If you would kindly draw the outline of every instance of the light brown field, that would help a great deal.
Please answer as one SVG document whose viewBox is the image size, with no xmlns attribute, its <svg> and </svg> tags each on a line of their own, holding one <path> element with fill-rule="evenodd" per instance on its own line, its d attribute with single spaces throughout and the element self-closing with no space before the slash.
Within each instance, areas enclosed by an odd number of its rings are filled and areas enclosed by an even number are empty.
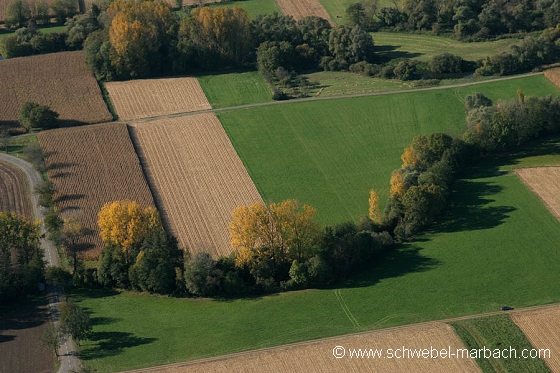
<svg viewBox="0 0 560 373">
<path fill-rule="evenodd" d="M 130 138 L 126 124 L 118 123 L 104 124 L 46 131 L 38 135 L 39 142 L 45 153 L 49 177 L 54 183 L 58 191 L 55 197 L 56 208 L 63 218 L 76 217 L 91 233 L 85 237 L 83 250 L 86 258 L 97 258 L 102 247 L 97 224 L 97 214 L 105 203 L 125 199 L 134 200 L 143 206 L 154 206 L 153 199 Z"/>
<path fill-rule="evenodd" d="M 447 349 L 450 345 L 453 352 L 456 348 L 464 348 L 451 326 L 443 323 L 432 324 L 382 331 L 375 331 L 358 335 L 344 336 L 244 353 L 163 367 L 152 371 L 163 373 L 247 372 L 310 372 L 421 372 L 481 372 L 473 360 L 453 358 L 439 359 L 423 358 L 387 359 L 348 358 L 350 349 L 400 349 L 404 346 L 409 349 Z M 346 356 L 338 359 L 333 356 L 334 346 L 343 346 L 346 350 Z"/>
<path fill-rule="evenodd" d="M 283 14 L 290 15 L 294 17 L 294 19 L 299 20 L 308 16 L 317 16 L 324 19 L 328 20 L 331 25 L 334 25 L 328 13 L 320 2 L 319 0 L 274 0 L 282 12 Z"/>
<path fill-rule="evenodd" d="M 514 322 L 522 331 L 535 349 L 550 349 L 550 357 L 544 355 L 544 351 L 541 357 L 545 362 L 552 372 L 560 372 L 560 333 L 557 332 L 560 330 L 560 307 L 552 307 L 550 308 L 516 313 L 512 313 L 511 317 Z"/>
<path fill-rule="evenodd" d="M 50 106 L 50 108 L 60 114 L 59 120 L 88 123 L 97 123 L 111 120 L 112 118 L 102 97 L 101 91 L 96 81 L 90 72 L 86 70 L 84 51 L 56 53 L 4 60 L 0 65 L 0 80 L 2 89 L 0 91 L 0 122 L 17 122 L 21 105 L 28 101 Z"/>
<path fill-rule="evenodd" d="M 560 218 L 560 167 L 538 167 L 536 168 L 528 168 L 515 170 L 516 173 L 521 179 L 543 202 L 555 217 Z"/>
<path fill-rule="evenodd" d="M 544 71 L 544 76 L 552 82 L 558 87 L 560 87 L 560 68 L 552 68 L 554 69 L 549 69 Z"/>
<path fill-rule="evenodd" d="M 147 178 L 153 192 L 156 203 L 168 228 L 178 239 L 181 247 L 188 248 L 193 252 L 206 251 L 215 256 L 231 254 L 228 229 L 231 218 L 231 212 L 236 206 L 262 201 L 256 188 L 217 118 L 211 113 L 194 115 L 135 124 L 131 125 L 131 136 L 135 144 Z"/>
<path fill-rule="evenodd" d="M 18 168 L 4 162 L 0 161 L 0 212 L 14 212 L 27 218 L 32 221 L 34 219 L 30 196 L 30 192 L 31 192 L 26 174 Z"/>
<path fill-rule="evenodd" d="M 184 78 L 150 79 L 144 80 L 137 80 L 122 82 L 110 82 L 105 85 L 118 116 L 122 120 L 128 120 L 158 116 L 184 112 L 188 112 L 211 109 L 210 105 L 197 79 L 195 78 L 186 77 Z"/>
</svg>

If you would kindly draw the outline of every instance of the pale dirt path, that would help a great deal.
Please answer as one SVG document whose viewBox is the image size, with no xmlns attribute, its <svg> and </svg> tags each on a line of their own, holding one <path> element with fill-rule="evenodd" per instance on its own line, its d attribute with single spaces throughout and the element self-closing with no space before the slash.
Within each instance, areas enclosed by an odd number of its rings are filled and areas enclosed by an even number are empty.
<svg viewBox="0 0 560 373">
<path fill-rule="evenodd" d="M 44 250 L 45 260 L 48 266 L 58 266 L 60 262 L 56 248 L 50 241 L 45 238 L 46 232 L 44 225 L 42 222 L 44 217 L 44 210 L 38 203 L 38 195 L 33 192 L 38 185 L 43 181 L 39 173 L 35 170 L 31 164 L 21 159 L 6 154 L 0 153 L 0 159 L 17 167 L 23 171 L 27 175 L 29 182 L 32 202 L 33 214 L 36 219 L 41 220 L 41 232 L 44 236 L 41 240 L 41 246 Z M 68 373 L 74 370 L 79 370 L 80 364 L 77 355 L 76 348 L 70 336 L 61 346 L 59 350 L 59 360 L 61 364 L 58 373 Z M 60 286 L 47 288 L 47 295 L 51 311 L 51 315 L 55 324 L 58 324 L 59 313 L 57 306 L 63 296 L 63 290 Z"/>
</svg>

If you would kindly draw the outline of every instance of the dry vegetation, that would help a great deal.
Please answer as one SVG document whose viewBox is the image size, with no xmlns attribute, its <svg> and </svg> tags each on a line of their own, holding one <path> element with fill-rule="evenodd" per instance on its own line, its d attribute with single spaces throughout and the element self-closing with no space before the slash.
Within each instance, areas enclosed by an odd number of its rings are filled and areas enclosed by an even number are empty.
<svg viewBox="0 0 560 373">
<path fill-rule="evenodd" d="M 535 349 L 550 349 L 550 358 L 542 358 L 545 362 L 552 372 L 560 372 L 560 334 L 556 331 L 560 330 L 560 307 L 556 306 L 550 308 L 531 311 L 525 311 L 517 313 L 513 313 L 511 317 L 514 322 L 522 331 Z"/>
<path fill-rule="evenodd" d="M 33 213 L 30 196 L 30 188 L 26 174 L 18 168 L 7 163 L 0 161 L 0 212 L 13 212 L 22 215 L 31 220 L 33 220 Z"/>
<path fill-rule="evenodd" d="M 544 71 L 544 76 L 548 79 L 558 87 L 560 88 L 560 68 L 552 68 L 554 69 L 549 69 Z"/>
<path fill-rule="evenodd" d="M 404 345 L 408 349 L 422 349 L 426 348 L 447 349 L 449 345 L 453 349 L 464 347 L 449 325 L 441 323 L 417 326 L 381 331 L 377 331 L 356 335 L 344 336 L 244 353 L 164 367 L 153 370 L 162 373 L 174 373 L 247 372 L 374 372 L 481 372 L 473 359 L 425 359 L 421 358 L 399 359 L 361 359 L 345 357 L 338 359 L 333 356 L 333 349 L 336 345 L 345 347 L 347 352 L 351 349 L 367 348 L 376 349 L 400 348 Z"/>
<path fill-rule="evenodd" d="M 56 205 L 63 218 L 76 217 L 91 232 L 85 237 L 84 248 L 87 259 L 99 256 L 102 247 L 97 224 L 97 215 L 104 203 L 124 199 L 135 200 L 143 206 L 154 206 L 152 196 L 143 174 L 139 161 L 131 141 L 126 124 L 115 123 L 40 132 L 38 139 L 45 153 L 49 177 L 54 182 L 58 192 L 55 196 Z"/>
<path fill-rule="evenodd" d="M 308 16 L 317 16 L 323 18 L 327 20 L 333 25 L 334 25 L 329 15 L 319 0 L 275 0 L 278 6 L 281 10 L 283 14 L 289 15 L 293 16 L 297 21 Z"/>
<path fill-rule="evenodd" d="M 193 251 L 206 251 L 214 256 L 229 255 L 231 251 L 228 228 L 231 218 L 231 212 L 236 206 L 261 201 L 260 195 L 217 118 L 212 114 L 199 114 L 185 117 L 160 120 L 132 125 L 131 134 L 157 203 L 167 227 L 178 238 L 180 245 Z"/>
<path fill-rule="evenodd" d="M 519 169 L 515 171 L 516 173 L 521 179 L 543 202 L 555 217 L 560 218 L 560 167 L 540 167 L 536 168 L 531 168 Z"/>
<path fill-rule="evenodd" d="M 212 109 L 197 79 L 188 77 L 184 78 L 153 79 L 141 80 L 135 80 L 123 82 L 110 82 L 105 85 L 120 120 L 128 120 L 158 116 L 184 112 L 189 112 L 210 109 Z"/>
<path fill-rule="evenodd" d="M 95 123 L 112 120 L 111 116 L 102 97 L 101 91 L 96 81 L 90 72 L 86 70 L 84 53 L 80 51 L 66 52 L 11 59 L 4 61 L 0 64 L 0 81 L 2 85 L 0 92 L 0 123 L 4 121 L 13 123 L 17 121 L 21 105 L 27 101 L 36 102 L 47 105 L 60 114 L 60 120 L 88 123 Z"/>
</svg>

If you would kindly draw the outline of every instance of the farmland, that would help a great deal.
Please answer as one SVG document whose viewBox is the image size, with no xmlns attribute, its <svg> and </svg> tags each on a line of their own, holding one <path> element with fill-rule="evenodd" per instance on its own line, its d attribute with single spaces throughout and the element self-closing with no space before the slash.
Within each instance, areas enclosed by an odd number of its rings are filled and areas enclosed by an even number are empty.
<svg viewBox="0 0 560 373">
<path fill-rule="evenodd" d="M 545 71 L 544 73 L 545 77 L 555 84 L 556 86 L 560 87 L 560 68 L 553 68 L 555 69 L 550 69 Z"/>
<path fill-rule="evenodd" d="M 135 200 L 143 206 L 154 206 L 153 200 L 128 133 L 126 124 L 116 123 L 47 131 L 40 133 L 38 137 L 41 146 L 45 153 L 49 177 L 55 184 L 57 191 L 55 198 L 56 207 L 62 218 L 75 217 L 89 232 L 84 238 L 85 258 L 95 258 L 100 254 L 101 244 L 97 222 L 97 215 L 104 203 L 125 199 Z"/>
<path fill-rule="evenodd" d="M 516 170 L 516 173 L 521 179 L 543 202 L 546 205 L 553 215 L 560 219 L 560 202 L 558 192 L 560 189 L 560 168 L 556 167 L 542 167 L 538 168 L 528 168 Z"/>
<path fill-rule="evenodd" d="M 556 307 L 543 310 L 538 310 L 512 314 L 511 318 L 524 334 L 535 349 L 551 349 L 550 357 L 544 360 L 552 372 L 560 372 L 560 335 L 556 332 L 559 328 L 560 312 L 560 307 Z"/>
<path fill-rule="evenodd" d="M 25 173 L 19 169 L 7 163 L 0 161 L 0 212 L 14 212 L 23 216 L 33 221 L 33 212 L 29 196 L 31 191 Z"/>
<path fill-rule="evenodd" d="M 328 225 L 348 219 L 357 221 L 367 213 L 368 190 L 375 188 L 383 201 L 388 194 L 390 173 L 401 165 L 400 156 L 415 135 L 437 132 L 446 132 L 456 136 L 464 130 L 465 115 L 462 100 L 466 95 L 476 91 L 482 92 L 494 100 L 498 98 L 515 98 L 517 88 L 521 87 L 526 95 L 558 94 L 557 88 L 544 77 L 540 75 L 507 81 L 486 83 L 475 86 L 367 97 L 295 103 L 223 112 L 218 115 L 233 144 L 265 201 L 279 201 L 289 198 L 295 198 L 316 208 L 319 221 Z"/>
<path fill-rule="evenodd" d="M 272 92 L 260 73 L 254 71 L 250 72 L 245 72 L 221 74 L 209 75 L 199 77 L 198 80 L 208 100 L 213 108 L 229 107 L 253 103 L 267 102 L 271 101 Z"/>
<path fill-rule="evenodd" d="M 238 6 L 246 10 L 250 19 L 254 18 L 260 14 L 269 14 L 275 12 L 281 12 L 274 0 L 235 0 L 222 3 L 217 3 L 209 6 L 213 7 L 224 6 L 231 7 Z"/>
<path fill-rule="evenodd" d="M 319 0 L 276 0 L 276 2 L 283 14 L 289 15 L 293 16 L 295 20 L 299 20 L 304 18 L 308 16 L 316 16 L 328 20 L 331 24 L 333 23 L 329 15 Z"/>
<path fill-rule="evenodd" d="M 22 58 L 16 58 L 3 61 L 0 66 L 0 79 L 3 88 L 0 94 L 0 122 L 15 123 L 18 119 L 20 107 L 25 102 L 29 101 L 47 105 L 53 110 L 60 114 L 59 119 L 64 122 L 95 123 L 111 120 L 111 116 L 102 97 L 100 89 L 91 73 L 86 70 L 84 53 L 80 51 L 48 54 Z"/>
<path fill-rule="evenodd" d="M 507 356 L 503 358 L 488 358 L 480 357 L 476 359 L 483 372 L 487 373 L 498 372 L 549 372 L 543 360 L 536 358 L 522 358 L 521 354 L 523 350 L 531 350 L 533 347 L 529 342 L 523 333 L 512 321 L 508 315 L 497 315 L 488 317 L 458 321 L 452 324 L 459 335 L 469 350 L 485 348 L 492 350 L 496 349 L 507 350 Z M 509 355 L 510 348 L 516 351 L 519 355 L 515 358 Z"/>
<path fill-rule="evenodd" d="M 378 331 L 276 348 L 223 357 L 214 360 L 188 363 L 182 366 L 176 366 L 155 371 L 159 373 L 224 372 L 240 371 L 247 372 L 275 372 L 279 371 L 288 372 L 364 372 L 368 371 L 391 372 L 480 372 L 473 360 L 469 359 L 434 359 L 412 358 L 405 359 L 387 358 L 356 358 L 352 359 L 348 355 L 352 349 L 371 349 L 381 351 L 390 348 L 399 349 L 405 344 L 406 348 L 420 351 L 430 346 L 439 351 L 443 349 L 455 350 L 464 347 L 449 325 L 439 323 L 430 325 L 414 326 L 404 329 Z M 336 345 L 345 348 L 346 356 L 338 359 L 333 356 L 333 349 Z"/>
<path fill-rule="evenodd" d="M 228 229 L 233 209 L 239 205 L 261 201 L 260 196 L 230 142 L 220 123 L 213 114 L 200 114 L 185 117 L 135 124 L 131 128 L 131 133 L 158 206 L 164 220 L 183 248 L 188 248 L 193 252 L 206 251 L 214 256 L 229 255 L 231 251 Z"/>
<path fill-rule="evenodd" d="M 122 82 L 110 82 L 105 85 L 118 116 L 122 120 L 128 120 L 158 116 L 183 112 L 187 112 L 203 110 L 211 108 L 196 78 L 190 78 L 185 78 L 154 79 L 140 80 L 134 80 Z"/>
<path fill-rule="evenodd" d="M 519 166 L 530 167 L 553 163 L 560 165 L 559 146 L 558 142 L 548 142 L 507 158 L 497 159 L 473 169 L 456 185 L 448 211 L 435 225 L 435 230 L 389 254 L 369 269 L 338 285 L 339 289 L 306 290 L 248 299 L 226 300 L 164 298 L 132 293 L 76 293 L 75 298 L 92 313 L 92 317 L 112 321 L 95 325 L 92 340 L 85 343 L 82 353 L 86 365 L 107 372 L 195 359 L 313 339 L 406 324 L 499 310 L 504 303 L 517 308 L 560 301 L 560 291 L 556 285 L 560 264 L 556 259 L 557 243 L 560 239 L 560 222 L 552 216 L 535 195 L 508 169 Z M 118 348 L 126 343 L 130 348 Z"/>
<path fill-rule="evenodd" d="M 319 0 L 322 4 L 336 24 L 344 24 L 346 21 L 346 8 L 356 2 L 353 0 Z M 394 3 L 390 0 L 380 0 L 378 4 L 379 8 L 384 7 L 395 7 Z"/>
</svg>

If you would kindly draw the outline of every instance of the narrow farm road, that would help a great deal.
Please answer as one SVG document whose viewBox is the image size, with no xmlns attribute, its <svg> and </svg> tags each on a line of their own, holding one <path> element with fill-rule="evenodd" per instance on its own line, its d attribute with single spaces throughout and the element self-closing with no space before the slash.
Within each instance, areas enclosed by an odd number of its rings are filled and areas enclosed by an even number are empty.
<svg viewBox="0 0 560 373">
<path fill-rule="evenodd" d="M 195 115 L 205 113 L 216 113 L 226 111 L 236 110 L 275 105 L 281 105 L 302 102 L 330 100 L 338 99 L 390 95 L 401 94 L 415 92 L 439 90 L 457 88 L 485 84 L 489 84 L 502 81 L 518 79 L 543 74 L 543 72 L 530 73 L 504 77 L 482 81 L 470 82 L 439 86 L 390 91 L 355 94 L 331 96 L 326 96 L 312 97 L 280 101 L 276 101 L 248 104 L 236 106 L 212 109 L 186 112 L 129 120 L 120 122 L 130 123 L 145 122 L 161 119 L 181 117 L 191 115 Z"/>
<path fill-rule="evenodd" d="M 35 219 L 43 220 L 44 216 L 43 208 L 38 203 L 38 195 L 32 192 L 42 181 L 40 174 L 35 170 L 31 164 L 21 159 L 6 154 L 0 153 L 0 160 L 7 162 L 21 169 L 27 175 L 29 183 L 33 209 Z M 79 369 L 80 365 L 77 355 L 76 348 L 70 336 L 61 346 L 59 350 L 60 361 L 61 365 L 58 373 L 66 373 Z M 51 316 L 55 324 L 58 324 L 59 314 L 58 305 L 63 296 L 63 289 L 59 286 L 49 286 L 47 289 L 47 295 L 51 312 Z M 45 260 L 48 266 L 59 266 L 59 257 L 55 246 L 45 238 L 41 238 L 41 246 L 44 251 Z M 43 222 L 41 225 L 41 233 L 45 236 L 46 232 Z"/>
</svg>

